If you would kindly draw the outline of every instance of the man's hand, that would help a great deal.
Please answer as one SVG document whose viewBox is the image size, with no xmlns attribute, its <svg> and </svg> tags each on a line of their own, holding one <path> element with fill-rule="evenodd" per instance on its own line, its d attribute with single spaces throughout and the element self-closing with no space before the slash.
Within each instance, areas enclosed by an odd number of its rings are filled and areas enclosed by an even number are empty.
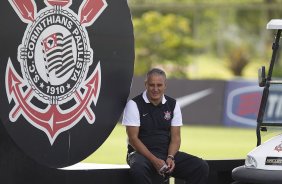
<svg viewBox="0 0 282 184">
<path fill-rule="evenodd" d="M 166 165 L 166 162 L 164 160 L 157 158 L 156 158 L 152 161 L 151 161 L 153 164 L 158 173 L 159 173 L 160 169 L 165 165 Z"/>
<path fill-rule="evenodd" d="M 169 169 L 167 172 L 167 173 L 171 173 L 174 169 L 175 167 L 175 163 L 173 159 L 169 157 L 168 157 L 166 161 L 166 163 Z"/>
</svg>

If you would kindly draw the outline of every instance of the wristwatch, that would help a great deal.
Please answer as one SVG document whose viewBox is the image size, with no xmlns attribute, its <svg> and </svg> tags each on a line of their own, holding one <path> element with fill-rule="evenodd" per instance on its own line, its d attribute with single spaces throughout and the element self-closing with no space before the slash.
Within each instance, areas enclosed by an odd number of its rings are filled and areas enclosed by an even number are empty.
<svg viewBox="0 0 282 184">
<path fill-rule="evenodd" d="M 174 161 L 175 160 L 173 155 L 168 155 L 167 158 L 169 158 Z"/>
</svg>

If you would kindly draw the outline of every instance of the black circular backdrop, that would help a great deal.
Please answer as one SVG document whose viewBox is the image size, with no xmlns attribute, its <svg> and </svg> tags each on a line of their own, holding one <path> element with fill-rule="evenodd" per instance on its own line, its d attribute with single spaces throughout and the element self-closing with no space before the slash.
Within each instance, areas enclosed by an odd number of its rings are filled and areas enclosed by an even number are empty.
<svg viewBox="0 0 282 184">
<path fill-rule="evenodd" d="M 91 0 L 87 1 L 77 0 L 69 1 L 69 4 L 56 6 L 47 3 L 48 1 L 37 0 L 15 1 L 0 1 L 0 68 L 0 99 L 1 109 L 0 114 L 1 122 L 16 144 L 29 156 L 41 164 L 51 167 L 62 167 L 74 164 L 84 159 L 99 148 L 110 134 L 120 117 L 128 97 L 133 73 L 134 59 L 134 38 L 130 12 L 126 0 Z M 72 48 L 73 59 L 67 62 L 62 53 L 59 59 L 63 65 L 54 69 L 50 69 L 51 62 L 56 63 L 48 54 L 55 46 L 59 46 L 59 37 L 63 36 L 60 53 L 67 47 L 67 38 L 69 34 L 72 41 L 68 46 Z M 64 11 L 65 15 L 60 17 L 56 11 Z M 68 62 L 73 64 L 67 65 L 69 69 L 63 70 L 63 66 Z M 107 6 L 99 7 L 99 3 L 106 3 Z M 64 72 L 62 76 L 57 73 L 58 69 Z M 83 23 L 83 16 L 87 18 L 88 22 Z M 22 3 L 16 6 L 11 4 L 16 2 Z M 90 83 L 93 76 L 96 83 Z M 94 75 L 99 68 L 100 80 L 98 74 Z M 35 12 L 34 16 L 27 12 Z M 22 15 L 17 8 L 22 10 Z M 93 15 L 93 11 L 99 12 Z M 47 16 L 52 17 L 47 20 Z M 28 50 L 20 50 L 24 48 Z"/>
</svg>

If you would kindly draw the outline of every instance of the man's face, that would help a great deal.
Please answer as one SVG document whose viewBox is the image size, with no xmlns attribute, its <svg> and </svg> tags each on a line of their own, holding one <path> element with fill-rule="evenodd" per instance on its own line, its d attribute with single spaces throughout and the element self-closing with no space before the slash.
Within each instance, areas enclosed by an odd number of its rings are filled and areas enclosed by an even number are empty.
<svg viewBox="0 0 282 184">
<path fill-rule="evenodd" d="M 162 100 L 162 97 L 166 88 L 166 81 L 164 76 L 156 74 L 152 74 L 154 75 L 150 75 L 145 83 L 145 86 L 147 90 L 147 96 L 150 102 L 154 104 L 155 105 L 159 104 Z"/>
</svg>

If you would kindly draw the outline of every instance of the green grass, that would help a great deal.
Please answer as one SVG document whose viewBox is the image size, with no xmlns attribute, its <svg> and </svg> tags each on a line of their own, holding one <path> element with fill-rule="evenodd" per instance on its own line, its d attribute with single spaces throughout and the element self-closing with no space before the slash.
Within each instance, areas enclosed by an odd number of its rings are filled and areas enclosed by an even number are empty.
<svg viewBox="0 0 282 184">
<path fill-rule="evenodd" d="M 242 128 L 220 127 L 192 126 L 188 126 L 186 125 L 181 128 L 181 150 L 191 154 L 196 155 L 205 159 L 236 159 L 245 158 L 246 154 L 253 149 L 256 145 L 256 136 L 254 128 Z M 125 127 L 119 124 L 117 125 L 109 137 L 99 149 L 83 161 L 84 162 L 92 163 L 111 164 L 126 164 L 125 159 L 127 148 L 126 136 Z"/>
</svg>

